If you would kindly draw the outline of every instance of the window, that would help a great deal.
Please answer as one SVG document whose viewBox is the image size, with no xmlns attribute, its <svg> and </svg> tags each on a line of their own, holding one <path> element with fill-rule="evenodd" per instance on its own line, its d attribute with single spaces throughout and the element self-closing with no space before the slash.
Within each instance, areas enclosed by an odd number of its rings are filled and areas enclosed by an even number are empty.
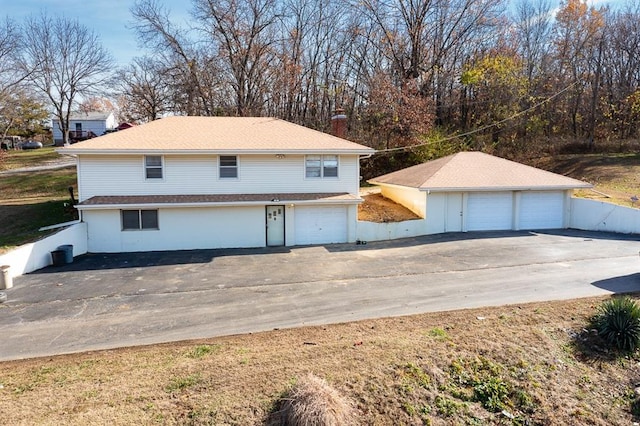
<svg viewBox="0 0 640 426">
<path fill-rule="evenodd" d="M 163 175 L 162 156 L 145 156 L 145 177 L 148 179 L 162 179 Z"/>
<path fill-rule="evenodd" d="M 323 158 L 323 177 L 338 177 L 338 157 L 335 155 L 324 155 Z"/>
<path fill-rule="evenodd" d="M 237 156 L 220 156 L 219 159 L 220 162 L 219 167 L 219 178 L 238 178 L 238 166 Z"/>
<path fill-rule="evenodd" d="M 338 155 L 307 155 L 305 161 L 305 176 L 308 178 L 333 178 L 338 177 Z"/>
<path fill-rule="evenodd" d="M 158 229 L 159 229 L 158 222 L 158 210 L 122 210 L 122 230 Z"/>
</svg>

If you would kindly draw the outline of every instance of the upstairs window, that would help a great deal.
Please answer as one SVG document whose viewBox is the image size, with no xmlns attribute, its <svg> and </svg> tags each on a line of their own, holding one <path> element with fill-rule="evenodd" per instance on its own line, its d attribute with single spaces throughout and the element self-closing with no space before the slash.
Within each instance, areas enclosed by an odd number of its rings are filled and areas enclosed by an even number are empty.
<svg viewBox="0 0 640 426">
<path fill-rule="evenodd" d="M 163 165 L 162 156 L 145 156 L 145 175 L 146 179 L 163 179 Z"/>
<path fill-rule="evenodd" d="M 323 177 L 338 177 L 338 155 L 324 155 L 323 158 Z"/>
<path fill-rule="evenodd" d="M 306 171 L 305 176 L 308 178 L 318 178 L 322 176 L 321 164 L 322 164 L 322 155 L 308 155 L 306 158 Z"/>
<path fill-rule="evenodd" d="M 305 159 L 305 176 L 308 178 L 334 178 L 338 177 L 338 155 L 308 155 Z"/>
<path fill-rule="evenodd" d="M 237 156 L 219 156 L 219 178 L 238 178 L 238 161 Z"/>
<path fill-rule="evenodd" d="M 122 230 L 159 229 L 158 222 L 158 210 L 121 210 L 122 222 Z"/>
</svg>

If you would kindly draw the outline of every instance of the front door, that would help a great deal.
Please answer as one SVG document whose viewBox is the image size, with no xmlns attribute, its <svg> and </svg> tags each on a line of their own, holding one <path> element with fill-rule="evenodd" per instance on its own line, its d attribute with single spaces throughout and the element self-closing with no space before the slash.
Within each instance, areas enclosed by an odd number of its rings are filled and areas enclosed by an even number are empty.
<svg viewBox="0 0 640 426">
<path fill-rule="evenodd" d="M 283 246 L 285 243 L 285 225 L 284 206 L 266 206 L 266 224 L 267 246 Z"/>
</svg>

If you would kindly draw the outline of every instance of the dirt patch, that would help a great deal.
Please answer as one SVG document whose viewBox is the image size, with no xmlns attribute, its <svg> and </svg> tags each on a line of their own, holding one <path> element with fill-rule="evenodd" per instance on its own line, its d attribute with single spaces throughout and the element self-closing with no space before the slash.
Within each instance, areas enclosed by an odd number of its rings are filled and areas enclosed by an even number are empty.
<svg viewBox="0 0 640 426">
<path fill-rule="evenodd" d="M 527 304 L 427 314 L 267 332 L 255 334 L 0 363 L 0 376 L 3 424 L 217 424 L 250 425 L 264 424 L 278 408 L 278 403 L 295 382 L 311 373 L 327 381 L 330 386 L 355 403 L 360 415 L 356 420 L 363 425 L 431 424 L 435 425 L 490 424 L 568 425 L 573 424 L 606 425 L 629 425 L 638 420 L 631 412 L 635 400 L 634 387 L 640 380 L 640 365 L 635 355 L 617 360 L 588 353 L 580 344 L 589 318 L 605 298 L 591 298 L 568 301 Z"/>
<path fill-rule="evenodd" d="M 358 206 L 358 220 L 378 223 L 393 222 L 399 222 L 409 220 L 421 219 L 420 217 L 405 207 L 385 197 L 379 193 L 379 188 L 373 189 L 366 188 L 361 192 L 361 196 L 365 201 Z"/>
</svg>

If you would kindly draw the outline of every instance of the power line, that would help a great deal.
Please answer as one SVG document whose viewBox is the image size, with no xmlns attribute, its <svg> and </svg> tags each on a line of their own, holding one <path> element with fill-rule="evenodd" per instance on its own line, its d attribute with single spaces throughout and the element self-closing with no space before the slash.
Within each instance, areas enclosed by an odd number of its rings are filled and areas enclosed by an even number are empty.
<svg viewBox="0 0 640 426">
<path fill-rule="evenodd" d="M 486 125 L 465 133 L 451 135 L 444 138 L 433 141 L 430 141 L 419 144 L 409 146 L 383 149 L 381 150 L 377 150 L 375 154 L 378 154 L 392 152 L 408 150 L 434 143 L 444 142 L 458 138 L 469 136 L 482 131 L 492 128 L 519 117 L 543 105 L 553 99 L 559 96 L 570 89 L 578 83 L 578 81 L 574 81 L 573 83 L 545 99 L 522 111 L 516 113 L 511 116 L 496 122 Z"/>
</svg>

